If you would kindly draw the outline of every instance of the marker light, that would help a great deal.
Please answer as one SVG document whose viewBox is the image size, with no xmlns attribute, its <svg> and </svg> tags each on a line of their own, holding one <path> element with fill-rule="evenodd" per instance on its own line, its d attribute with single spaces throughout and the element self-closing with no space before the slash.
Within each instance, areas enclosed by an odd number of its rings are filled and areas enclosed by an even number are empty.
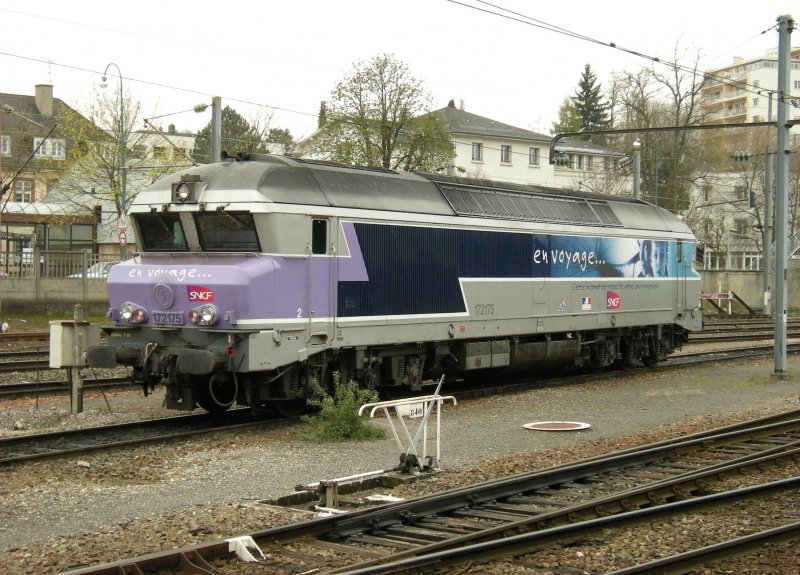
<svg viewBox="0 0 800 575">
<path fill-rule="evenodd" d="M 122 320 L 132 324 L 141 324 L 147 319 L 147 315 L 144 309 L 141 308 L 132 303 L 128 302 L 121 306 L 120 313 Z"/>
<path fill-rule="evenodd" d="M 207 304 L 192 310 L 188 313 L 188 318 L 189 322 L 195 325 L 199 325 L 206 326 L 213 325 L 217 322 L 218 314 L 216 307 L 210 304 Z"/>
</svg>

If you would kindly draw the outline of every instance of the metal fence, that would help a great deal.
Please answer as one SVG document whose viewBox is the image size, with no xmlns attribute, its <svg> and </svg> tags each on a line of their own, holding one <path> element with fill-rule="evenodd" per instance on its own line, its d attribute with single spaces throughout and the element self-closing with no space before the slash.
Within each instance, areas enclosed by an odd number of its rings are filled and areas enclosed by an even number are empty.
<svg viewBox="0 0 800 575">
<path fill-rule="evenodd" d="M 15 253 L 0 252 L 0 277 L 27 279 L 42 278 L 80 279 L 85 278 L 107 278 L 109 268 L 119 261 L 119 256 L 113 255 L 95 254 L 86 249 L 78 252 L 44 251 L 34 250 Z"/>
</svg>

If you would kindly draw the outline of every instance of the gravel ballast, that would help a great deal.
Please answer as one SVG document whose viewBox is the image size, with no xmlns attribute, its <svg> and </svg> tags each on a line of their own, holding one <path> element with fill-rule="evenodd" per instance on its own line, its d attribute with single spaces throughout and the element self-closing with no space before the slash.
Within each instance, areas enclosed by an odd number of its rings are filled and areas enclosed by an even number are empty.
<svg viewBox="0 0 800 575">
<path fill-rule="evenodd" d="M 262 501 L 293 493 L 295 485 L 393 467 L 399 451 L 389 433 L 384 440 L 354 443 L 316 444 L 301 441 L 296 425 L 284 425 L 268 431 L 250 431 L 11 466 L 0 470 L 0 573 L 55 573 L 77 565 L 108 561 L 247 532 L 305 518 L 307 514 L 265 506 Z M 798 408 L 798 360 L 791 357 L 787 376 L 772 376 L 772 360 L 737 361 L 714 366 L 605 377 L 589 384 L 551 387 L 469 401 L 445 408 L 442 430 L 443 473 L 430 480 L 399 488 L 390 494 L 407 497 L 557 464 L 771 413 Z M 129 392 L 85 397 L 85 414 L 70 416 L 68 398 L 27 399 L 0 403 L 0 435 L 51 431 L 162 415 L 161 397 Z M 575 421 L 590 424 L 588 430 L 548 432 L 525 430 L 522 425 L 537 421 Z"/>
</svg>

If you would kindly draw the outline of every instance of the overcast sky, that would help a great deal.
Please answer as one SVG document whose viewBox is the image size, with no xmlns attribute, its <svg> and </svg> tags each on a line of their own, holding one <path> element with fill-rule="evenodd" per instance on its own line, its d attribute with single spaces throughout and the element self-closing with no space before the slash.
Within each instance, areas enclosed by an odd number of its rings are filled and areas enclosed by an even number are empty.
<svg viewBox="0 0 800 575">
<path fill-rule="evenodd" d="M 408 65 L 412 74 L 423 81 L 433 97 L 433 109 L 444 107 L 450 98 L 464 102 L 467 111 L 523 128 L 548 134 L 563 98 L 574 93 L 584 65 L 589 63 L 604 86 L 613 71 L 632 70 L 651 65 L 647 59 L 580 38 L 576 35 L 669 61 L 679 45 L 681 62 L 691 66 L 698 51 L 705 69 L 731 63 L 734 56 L 754 58 L 777 46 L 776 18 L 784 13 L 800 18 L 800 3 L 781 0 L 711 2 L 679 0 L 657 3 L 641 0 L 573 1 L 495 0 L 491 5 L 477 0 L 307 0 L 240 2 L 193 0 L 74 2 L 42 0 L 29 4 L 0 0 L 0 93 L 33 94 L 35 84 L 52 83 L 55 95 L 79 110 L 86 108 L 107 64 L 118 64 L 126 95 L 142 100 L 144 116 L 168 115 L 156 121 L 165 127 L 173 122 L 179 130 L 195 131 L 209 122 L 211 113 L 183 112 L 217 95 L 247 118 L 273 113 L 273 126 L 290 129 L 296 138 L 307 136 L 314 130 L 320 101 L 328 98 L 335 83 L 352 70 L 354 62 L 367 61 L 377 54 L 390 53 Z M 543 25 L 558 27 L 570 34 L 545 30 Z M 794 31 L 792 44 L 800 46 L 800 32 Z M 112 82 L 118 82 L 117 70 L 111 67 Z"/>
</svg>

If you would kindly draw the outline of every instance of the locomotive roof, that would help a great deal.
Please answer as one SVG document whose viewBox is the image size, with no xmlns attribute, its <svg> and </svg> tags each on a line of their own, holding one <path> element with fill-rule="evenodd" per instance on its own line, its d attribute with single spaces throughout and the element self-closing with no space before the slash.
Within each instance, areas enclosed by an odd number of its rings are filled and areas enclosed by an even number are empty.
<svg viewBox="0 0 800 575">
<path fill-rule="evenodd" d="M 671 213 L 643 201 L 598 194 L 469 178 L 348 166 L 326 162 L 260 154 L 251 154 L 241 159 L 228 159 L 217 163 L 199 166 L 174 174 L 156 183 L 138 198 L 137 203 L 152 203 L 147 192 L 169 191 L 172 184 L 185 175 L 199 176 L 206 185 L 204 193 L 226 190 L 253 190 L 269 202 L 452 216 L 461 216 L 586 225 L 591 225 L 685 232 L 689 229 Z"/>
</svg>

